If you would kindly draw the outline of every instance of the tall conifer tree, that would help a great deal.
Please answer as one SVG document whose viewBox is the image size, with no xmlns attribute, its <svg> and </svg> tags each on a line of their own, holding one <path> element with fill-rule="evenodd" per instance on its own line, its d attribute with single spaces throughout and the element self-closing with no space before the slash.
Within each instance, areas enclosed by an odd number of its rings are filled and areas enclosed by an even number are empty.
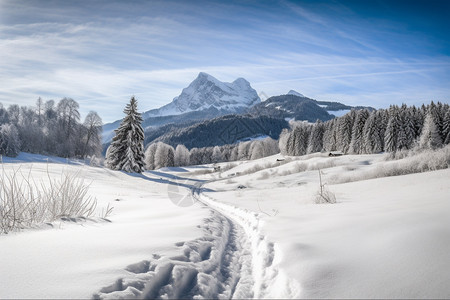
<svg viewBox="0 0 450 300">
<path fill-rule="evenodd" d="M 141 124 L 142 120 L 141 114 L 137 110 L 137 101 L 134 96 L 133 96 L 124 110 L 125 116 L 116 132 L 116 134 L 112 141 L 108 154 L 108 165 L 111 169 L 118 170 L 123 170 L 130 173 L 141 173 L 144 169 L 144 149 L 143 145 L 144 139 L 144 132 Z"/>
</svg>

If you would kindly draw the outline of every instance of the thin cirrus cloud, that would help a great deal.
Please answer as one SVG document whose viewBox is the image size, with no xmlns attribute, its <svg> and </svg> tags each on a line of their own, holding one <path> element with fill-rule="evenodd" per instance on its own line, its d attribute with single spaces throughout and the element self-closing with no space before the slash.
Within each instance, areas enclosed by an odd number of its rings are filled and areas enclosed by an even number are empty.
<svg viewBox="0 0 450 300">
<path fill-rule="evenodd" d="M 236 2 L 204 1 L 188 2 L 166 1 L 44 1 L 0 0 L 0 101 L 4 104 L 32 105 L 38 97 L 57 100 L 63 97 L 71 97 L 79 102 L 83 114 L 90 110 L 97 110 L 106 123 L 121 118 L 124 105 L 132 94 L 137 96 L 142 111 L 158 107 L 168 103 L 203 70 L 223 81 L 232 81 L 238 77 L 245 77 L 258 92 L 264 91 L 267 95 L 278 95 L 294 89 L 308 96 L 322 100 L 336 100 L 353 105 L 367 105 L 382 107 L 403 102 L 418 105 L 431 100 L 448 102 L 450 71 L 449 47 L 444 35 L 431 26 L 420 28 L 420 22 L 414 19 L 415 10 L 408 15 L 384 17 L 379 12 L 381 8 L 355 6 L 353 1 L 326 1 Z M 400 7 L 390 7 L 390 12 Z M 440 1 L 431 1 L 436 6 Z M 389 2 L 381 1 L 385 7 Z"/>
</svg>

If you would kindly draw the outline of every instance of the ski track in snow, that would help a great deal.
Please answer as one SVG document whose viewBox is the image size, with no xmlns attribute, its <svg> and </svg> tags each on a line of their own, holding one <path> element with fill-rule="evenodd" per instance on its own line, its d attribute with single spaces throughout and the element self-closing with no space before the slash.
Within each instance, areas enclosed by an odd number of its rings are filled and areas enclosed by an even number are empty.
<svg viewBox="0 0 450 300">
<path fill-rule="evenodd" d="M 298 284 L 286 276 L 279 268 L 276 263 L 279 259 L 277 247 L 261 234 L 261 225 L 258 214 L 222 203 L 217 202 L 202 193 L 202 187 L 204 183 L 198 183 L 191 188 L 193 197 L 210 210 L 210 217 L 206 218 L 201 226 L 205 235 L 197 239 L 185 242 L 179 242 L 175 244 L 180 248 L 181 255 L 173 257 L 167 257 L 154 253 L 151 259 L 132 264 L 125 268 L 130 275 L 117 280 L 112 285 L 104 287 L 92 297 L 96 299 L 139 298 L 149 299 L 160 298 L 206 299 L 273 298 L 293 298 L 299 295 Z"/>
</svg>

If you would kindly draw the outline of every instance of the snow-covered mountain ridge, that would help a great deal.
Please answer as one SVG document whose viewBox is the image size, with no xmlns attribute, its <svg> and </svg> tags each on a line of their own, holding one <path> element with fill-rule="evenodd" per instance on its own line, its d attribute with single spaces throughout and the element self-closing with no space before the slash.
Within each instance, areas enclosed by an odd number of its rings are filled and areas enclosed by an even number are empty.
<svg viewBox="0 0 450 300">
<path fill-rule="evenodd" d="M 223 82 L 204 72 L 200 72 L 197 78 L 187 87 L 183 89 L 180 95 L 174 98 L 172 102 L 157 109 L 148 111 L 143 114 L 144 119 L 149 117 L 175 115 L 181 114 L 194 111 L 200 111 L 214 107 L 220 110 L 225 110 L 231 113 L 238 112 L 244 108 L 247 108 L 261 102 L 256 90 L 251 87 L 249 82 L 243 78 L 239 78 L 231 83 Z"/>
</svg>

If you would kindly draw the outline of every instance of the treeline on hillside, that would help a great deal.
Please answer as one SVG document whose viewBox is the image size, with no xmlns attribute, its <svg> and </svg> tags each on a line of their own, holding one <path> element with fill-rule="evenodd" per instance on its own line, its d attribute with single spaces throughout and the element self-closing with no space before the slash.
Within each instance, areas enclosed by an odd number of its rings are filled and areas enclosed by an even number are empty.
<svg viewBox="0 0 450 300">
<path fill-rule="evenodd" d="M 43 101 L 40 97 L 34 107 L 11 105 L 6 109 L 0 104 L 0 155 L 15 157 L 21 151 L 39 154 L 53 155 L 63 157 L 76 157 L 83 158 L 95 155 L 101 155 L 101 139 L 102 121 L 96 112 L 90 112 L 86 117 L 83 123 L 80 123 L 79 105 L 75 100 L 68 98 L 63 98 L 57 104 L 54 100 Z"/>
<path fill-rule="evenodd" d="M 330 151 L 340 151 L 344 153 L 361 154 L 366 153 L 393 152 L 415 148 L 426 149 L 434 149 L 450 142 L 450 108 L 448 104 L 430 102 L 430 105 L 417 108 L 415 106 L 409 107 L 405 105 L 400 106 L 392 106 L 388 109 L 382 109 L 370 112 L 366 110 L 353 110 L 344 116 L 325 122 L 316 122 L 315 124 L 301 123 L 295 124 L 291 130 L 284 130 L 280 136 L 279 145 L 282 154 L 297 156 L 315 152 Z"/>
<path fill-rule="evenodd" d="M 193 148 L 190 150 L 182 144 L 177 145 L 176 148 L 162 142 L 153 143 L 148 146 L 145 152 L 145 159 L 146 169 L 151 170 L 158 169 L 162 167 L 182 166 L 224 162 L 242 160 L 251 160 L 273 155 L 279 152 L 278 141 L 268 137 L 264 139 L 242 142 L 235 144 L 229 144 L 221 146 L 198 148 Z"/>
<path fill-rule="evenodd" d="M 173 125 L 167 125 L 160 129 L 156 130 L 156 135 L 146 130 L 146 143 L 164 142 L 174 147 L 180 144 L 185 145 L 188 149 L 213 147 L 236 143 L 246 138 L 258 135 L 267 135 L 274 139 L 278 139 L 282 129 L 289 127 L 288 122 L 283 119 L 278 119 L 265 116 L 239 115 L 227 115 L 187 126 Z"/>
<path fill-rule="evenodd" d="M 180 143 L 176 148 L 162 142 L 156 142 L 149 145 L 146 150 L 145 155 L 146 168 L 150 170 L 168 166 L 182 166 L 242 160 L 248 160 L 260 158 L 281 152 L 284 155 L 298 156 L 310 153 L 319 152 L 339 151 L 343 153 L 360 154 L 366 153 L 393 152 L 415 148 L 420 149 L 435 149 L 450 142 L 450 107 L 446 104 L 432 102 L 430 105 L 418 108 L 405 106 L 392 106 L 388 109 L 381 109 L 376 111 L 360 110 L 353 110 L 344 116 L 325 122 L 318 121 L 313 124 L 305 122 L 294 122 L 291 129 L 283 129 L 278 141 L 269 138 L 220 146 L 189 149 Z"/>
</svg>

